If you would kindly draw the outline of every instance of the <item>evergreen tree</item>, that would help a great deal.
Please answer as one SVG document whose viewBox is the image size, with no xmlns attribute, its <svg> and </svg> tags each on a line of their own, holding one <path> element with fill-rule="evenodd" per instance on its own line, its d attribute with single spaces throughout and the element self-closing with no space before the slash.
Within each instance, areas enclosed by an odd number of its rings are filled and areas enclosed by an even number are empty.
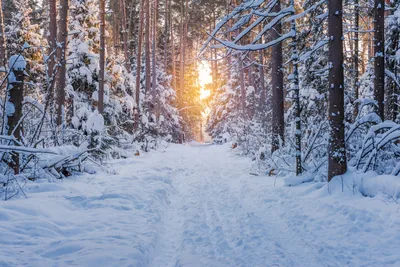
<svg viewBox="0 0 400 267">
<path fill-rule="evenodd" d="M 31 8 L 29 0 L 21 0 L 16 6 L 16 10 L 5 29 L 6 33 L 7 47 L 7 51 L 9 55 L 14 55 L 23 54 L 28 65 L 27 70 L 29 75 L 26 80 L 27 81 L 35 85 L 35 90 L 41 90 L 44 80 L 44 65 L 43 58 L 44 56 L 43 51 L 47 44 L 46 40 L 43 37 L 40 25 L 32 21 L 32 17 L 34 10 Z M 32 92 L 32 88 L 28 91 Z"/>
</svg>

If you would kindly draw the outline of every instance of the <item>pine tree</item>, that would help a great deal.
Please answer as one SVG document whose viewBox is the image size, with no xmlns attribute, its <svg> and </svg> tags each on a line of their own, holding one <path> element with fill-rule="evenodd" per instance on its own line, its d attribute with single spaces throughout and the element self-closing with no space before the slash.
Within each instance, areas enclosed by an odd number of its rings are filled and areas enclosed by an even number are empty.
<svg viewBox="0 0 400 267">
<path fill-rule="evenodd" d="M 84 93 L 82 97 L 86 98 L 86 102 L 90 100 L 93 94 L 95 95 L 95 101 L 98 101 L 98 93 L 99 71 L 100 35 L 100 30 L 99 11 L 97 1 L 93 0 L 71 0 L 71 11 L 69 17 L 69 22 L 70 40 L 68 44 L 68 63 L 67 68 L 68 82 L 72 87 L 75 92 Z"/>
<path fill-rule="evenodd" d="M 47 43 L 42 35 L 40 25 L 31 21 L 33 11 L 28 0 L 21 0 L 17 6 L 17 10 L 13 15 L 10 22 L 6 27 L 7 51 L 9 55 L 15 55 L 23 53 L 23 54 L 28 65 L 27 70 L 29 76 L 26 80 L 27 82 L 31 82 L 37 85 L 37 89 L 41 88 L 44 81 L 44 73 L 43 50 Z"/>
</svg>

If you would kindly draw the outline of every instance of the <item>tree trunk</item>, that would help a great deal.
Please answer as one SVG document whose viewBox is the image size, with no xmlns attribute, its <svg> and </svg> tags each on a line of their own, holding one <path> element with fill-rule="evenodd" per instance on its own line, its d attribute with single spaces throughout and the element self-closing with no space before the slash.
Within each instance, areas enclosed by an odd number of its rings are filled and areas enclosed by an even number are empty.
<svg viewBox="0 0 400 267">
<path fill-rule="evenodd" d="M 170 20 L 169 17 L 169 5 L 168 0 L 165 0 L 165 27 L 164 46 L 164 68 L 165 72 L 167 72 L 168 62 L 168 55 L 167 51 L 168 47 L 169 27 Z"/>
<path fill-rule="evenodd" d="M 297 33 L 296 20 L 291 20 L 291 30 L 296 33 L 292 39 L 291 48 L 291 59 L 293 63 L 292 84 L 291 90 L 293 90 L 294 96 L 294 111 L 296 131 L 295 132 L 296 159 L 296 175 L 300 175 L 302 173 L 301 146 L 301 139 L 302 135 L 301 130 L 301 121 L 300 98 L 300 88 L 298 67 L 299 61 L 299 55 L 297 46 Z M 294 9 L 295 7 L 294 0 L 291 0 L 290 2 Z"/>
<path fill-rule="evenodd" d="M 128 45 L 128 39 L 127 22 L 126 11 L 125 0 L 120 0 L 119 3 L 120 3 L 121 19 L 121 28 L 123 39 L 123 45 L 125 61 L 125 67 L 128 72 L 131 72 L 130 51 Z"/>
<path fill-rule="evenodd" d="M 112 0 L 112 10 L 113 28 L 113 44 L 114 48 L 113 51 L 115 56 L 117 56 L 119 53 L 118 49 L 119 45 L 119 38 L 120 40 L 119 31 L 119 24 L 120 18 L 119 13 L 120 15 L 119 9 L 118 0 Z"/>
<path fill-rule="evenodd" d="M 238 61 L 240 84 L 240 94 L 241 98 L 240 98 L 242 114 L 245 115 L 246 113 L 246 94 L 244 77 L 244 73 L 242 55 L 240 54 L 237 56 L 239 57 Z"/>
<path fill-rule="evenodd" d="M 55 67 L 56 58 L 57 44 L 57 4 L 56 0 L 49 0 L 49 36 L 48 40 L 49 48 L 48 54 L 49 56 L 47 69 L 48 67 L 48 75 L 49 81 L 51 84 L 51 80 L 55 78 L 53 76 L 55 72 L 54 66 Z"/>
<path fill-rule="evenodd" d="M 135 97 L 136 103 L 135 122 L 135 130 L 137 130 L 138 129 L 140 113 L 140 92 L 141 72 L 142 50 L 142 46 L 144 19 L 144 2 L 147 0 L 141 0 L 140 3 L 140 16 L 139 14 L 140 20 L 139 30 L 138 43 L 137 63 L 136 74 L 136 86 Z"/>
<path fill-rule="evenodd" d="M 150 15 L 151 17 L 150 10 L 150 0 L 146 0 L 146 15 L 145 36 L 145 79 L 146 83 L 145 84 L 146 94 L 151 92 L 151 81 L 150 72 L 151 68 L 150 55 Z"/>
<path fill-rule="evenodd" d="M 180 51 L 180 66 L 179 71 L 180 69 L 180 75 L 179 82 L 180 82 L 178 98 L 178 105 L 180 108 L 183 104 L 182 102 L 183 98 L 184 88 L 184 71 L 185 51 L 185 43 L 186 39 L 185 36 L 185 26 L 184 28 L 185 19 L 184 0 L 182 0 L 181 3 L 181 22 Z"/>
<path fill-rule="evenodd" d="M 103 115 L 104 107 L 104 94 L 105 72 L 105 49 L 106 51 L 105 42 L 105 0 L 100 0 L 99 5 L 100 3 L 100 59 L 99 66 L 100 64 L 99 76 L 98 107 L 98 112 Z M 121 8 L 124 9 L 124 7 Z"/>
<path fill-rule="evenodd" d="M 4 20 L 2 4 L 2 0 L 0 0 L 0 67 L 6 67 L 7 61 L 6 48 L 6 44 L 4 28 Z"/>
<path fill-rule="evenodd" d="M 272 102 L 272 152 L 276 151 L 279 147 L 280 140 L 284 141 L 284 100 L 283 83 L 282 60 L 282 46 L 281 42 L 280 42 L 272 47 L 271 68 Z M 274 40 L 278 39 L 281 35 L 281 23 L 277 23 L 271 32 L 271 39 Z M 273 12 L 280 12 L 281 9 L 280 4 L 280 0 L 278 0 L 276 4 L 273 9 Z"/>
<path fill-rule="evenodd" d="M 354 2 L 355 8 L 355 24 L 354 31 L 355 29 L 354 36 L 354 48 L 355 46 L 354 53 L 354 96 L 355 100 L 358 100 L 359 96 L 359 32 L 358 34 L 359 28 L 359 0 L 355 0 L 355 4 Z M 355 119 L 358 114 L 359 110 L 358 109 L 358 103 L 354 103 L 354 117 Z"/>
<path fill-rule="evenodd" d="M 172 86 L 175 91 L 177 91 L 176 74 L 176 60 L 175 49 L 174 38 L 173 25 L 171 20 L 171 30 L 170 28 L 171 34 L 171 55 L 172 61 L 171 59 L 172 67 Z"/>
<path fill-rule="evenodd" d="M 342 0 L 331 0 L 328 5 L 329 15 L 328 27 L 329 35 L 331 38 L 329 50 L 329 61 L 331 65 L 329 71 L 329 110 L 328 108 L 330 131 L 330 135 L 328 151 L 328 182 L 335 176 L 344 174 L 347 168 L 346 163 L 345 137 L 344 126 L 344 96 L 343 49 L 343 42 L 342 38 L 343 34 L 342 17 Z"/>
<path fill-rule="evenodd" d="M 260 64 L 259 68 L 260 76 L 260 98 L 259 109 L 258 111 L 261 115 L 264 111 L 265 112 L 266 96 L 265 83 L 265 77 L 263 63 L 264 65 L 264 51 L 262 50 L 259 51 L 260 55 Z"/>
<path fill-rule="evenodd" d="M 384 41 L 384 8 L 385 4 L 384 0 L 375 0 L 374 7 L 374 76 L 375 74 L 374 83 L 374 97 L 378 104 L 377 110 L 377 114 L 381 117 L 382 121 L 384 120 L 384 100 L 385 92 L 384 94 L 385 80 L 385 71 L 384 52 L 385 48 Z"/>
<path fill-rule="evenodd" d="M 385 69 L 387 69 L 395 75 L 395 77 L 398 77 L 400 69 L 396 59 L 396 54 L 400 47 L 400 28 L 396 27 L 387 35 L 386 42 L 385 59 L 386 57 L 385 65 Z M 399 109 L 398 103 L 399 99 L 399 94 L 400 88 L 393 79 L 388 79 L 385 85 L 387 97 L 386 114 L 386 119 L 395 121 L 398 119 Z M 388 3 L 387 4 L 394 8 L 396 4 L 394 1 L 392 4 Z"/>
<path fill-rule="evenodd" d="M 24 72 L 26 67 L 26 63 L 24 57 L 20 55 L 13 55 L 10 59 L 9 64 L 10 70 L 15 75 L 10 75 L 9 78 L 7 89 L 7 100 L 6 104 L 7 118 L 7 135 L 14 136 L 16 140 L 21 140 L 22 126 L 22 121 L 20 121 L 22 118 L 22 104 L 24 96 Z M 15 175 L 19 173 L 19 153 L 13 153 L 12 157 L 12 161 L 13 161 L 11 165 L 14 170 Z M 10 78 L 14 76 L 11 80 Z"/>
<path fill-rule="evenodd" d="M 155 0 L 154 4 L 153 13 L 153 29 L 152 56 L 152 102 L 154 106 L 153 112 L 156 113 L 157 109 L 156 93 L 157 89 L 157 84 L 156 61 L 156 57 L 157 29 L 157 18 L 158 4 L 158 0 Z"/>
<path fill-rule="evenodd" d="M 69 0 L 60 0 L 60 4 L 59 23 L 58 41 L 61 45 L 61 49 L 58 50 L 58 57 L 60 65 L 59 67 L 57 87 L 57 106 L 58 104 L 57 113 L 57 125 L 62 125 L 64 118 L 65 91 L 66 83 L 66 54 L 68 38 L 68 18 Z"/>
<path fill-rule="evenodd" d="M 216 91 L 218 88 L 218 68 L 217 53 L 217 49 L 214 49 L 214 52 L 212 57 L 214 58 L 214 61 L 212 61 L 213 71 L 212 79 L 213 81 L 213 89 Z M 211 29 L 215 29 L 216 27 L 216 21 L 217 19 L 215 9 L 214 7 L 213 16 L 213 28 Z M 218 42 L 214 41 L 215 44 L 218 44 L 216 43 Z M 211 30 L 210 32 L 212 32 Z"/>
</svg>

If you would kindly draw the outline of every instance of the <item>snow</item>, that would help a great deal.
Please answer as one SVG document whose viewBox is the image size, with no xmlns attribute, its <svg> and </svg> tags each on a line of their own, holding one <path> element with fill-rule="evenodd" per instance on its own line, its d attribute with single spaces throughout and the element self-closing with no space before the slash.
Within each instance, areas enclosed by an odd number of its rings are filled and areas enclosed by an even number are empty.
<svg viewBox="0 0 400 267">
<path fill-rule="evenodd" d="M 230 145 L 205 145 L 193 143 L 189 145 L 172 145 L 165 150 L 114 161 L 104 166 L 108 171 L 100 171 L 94 175 L 87 174 L 52 183 L 45 181 L 28 183 L 26 187 L 28 199 L 15 199 L 0 203 L 0 266 L 221 266 L 400 266 L 400 226 L 400 208 L 392 198 L 381 192 L 398 188 L 393 193 L 399 192 L 399 179 L 392 176 L 376 177 L 375 173 L 344 176 L 344 188 L 339 177 L 329 183 L 305 183 L 286 188 L 284 179 L 272 177 L 263 175 L 255 176 L 249 174 L 253 164 L 249 159 L 237 156 L 230 152 Z M 352 184 L 362 178 L 364 187 L 354 189 Z M 383 179 L 377 185 L 375 178 Z"/>
<path fill-rule="evenodd" d="M 294 20 L 297 20 L 304 17 L 306 15 L 313 11 L 319 7 L 323 4 L 327 2 L 326 0 L 322 0 L 316 3 L 306 10 L 302 12 L 292 16 L 285 20 L 285 22 L 290 22 Z"/>
<path fill-rule="evenodd" d="M 9 60 L 9 69 L 15 70 L 19 70 L 19 71 L 27 69 L 26 68 L 26 61 L 24 57 L 20 55 L 12 55 Z"/>
<path fill-rule="evenodd" d="M 255 93 L 255 88 L 252 86 L 248 86 L 246 89 L 246 95 L 247 97 L 254 93 Z"/>
<path fill-rule="evenodd" d="M 306 52 L 300 56 L 300 61 L 305 61 L 309 59 L 312 54 L 322 48 L 326 45 L 329 44 L 329 40 L 320 40 L 312 49 L 312 50 Z"/>
<path fill-rule="evenodd" d="M 391 175 L 382 175 L 378 177 L 375 172 L 370 172 L 363 177 L 361 185 L 362 185 L 360 190 L 363 195 L 371 197 L 375 197 L 380 194 L 385 194 L 390 197 L 396 200 L 400 198 L 400 180 L 398 177 Z"/>
<path fill-rule="evenodd" d="M 224 46 L 230 48 L 237 50 L 255 51 L 259 50 L 263 50 L 280 43 L 287 39 L 294 37 L 296 34 L 296 32 L 292 30 L 287 33 L 282 35 L 278 38 L 267 43 L 261 44 L 260 44 L 238 45 L 233 42 L 223 40 L 215 37 L 214 39 Z M 259 37 L 257 36 L 256 35 L 255 40 Z M 263 28 L 265 29 L 268 25 Z"/>
<path fill-rule="evenodd" d="M 88 133 L 100 133 L 103 131 L 104 127 L 104 119 L 102 115 L 98 113 L 98 112 L 97 108 L 95 111 L 88 116 L 88 119 L 85 125 L 85 128 Z"/>
</svg>

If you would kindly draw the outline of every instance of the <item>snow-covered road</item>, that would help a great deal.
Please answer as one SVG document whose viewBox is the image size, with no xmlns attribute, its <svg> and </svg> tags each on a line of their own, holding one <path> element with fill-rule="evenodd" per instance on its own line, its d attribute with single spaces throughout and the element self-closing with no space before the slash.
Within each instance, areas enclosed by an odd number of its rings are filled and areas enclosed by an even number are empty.
<svg viewBox="0 0 400 267">
<path fill-rule="evenodd" d="M 283 187 L 283 182 L 278 180 L 275 187 L 273 177 L 249 175 L 252 163 L 247 159 L 233 155 L 228 146 L 198 145 L 173 145 L 164 151 L 159 151 L 138 157 L 112 162 L 117 175 L 101 174 L 79 177 L 59 183 L 36 183 L 29 185 L 28 199 L 16 199 L 0 203 L 0 266 L 210 266 L 400 266 L 400 206 L 385 196 L 366 198 L 357 194 L 337 192 L 329 195 L 327 185 L 312 183 L 291 188 Z"/>
</svg>

